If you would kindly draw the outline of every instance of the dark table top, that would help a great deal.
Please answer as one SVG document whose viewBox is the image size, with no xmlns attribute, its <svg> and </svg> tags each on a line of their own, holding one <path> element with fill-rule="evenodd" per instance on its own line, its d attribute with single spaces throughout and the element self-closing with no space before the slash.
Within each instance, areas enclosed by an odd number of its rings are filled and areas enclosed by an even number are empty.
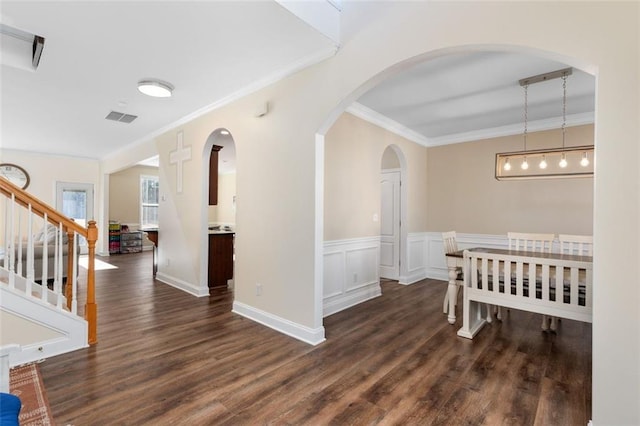
<svg viewBox="0 0 640 426">
<path fill-rule="evenodd" d="M 462 258 L 465 250 L 485 253 L 505 255 L 515 256 L 532 257 L 550 259 L 555 259 L 584 262 L 592 262 L 593 260 L 592 256 L 586 256 L 566 254 L 538 252 L 519 250 L 500 249 L 483 247 L 474 247 L 472 248 L 462 249 L 452 253 L 447 253 L 446 256 Z"/>
</svg>

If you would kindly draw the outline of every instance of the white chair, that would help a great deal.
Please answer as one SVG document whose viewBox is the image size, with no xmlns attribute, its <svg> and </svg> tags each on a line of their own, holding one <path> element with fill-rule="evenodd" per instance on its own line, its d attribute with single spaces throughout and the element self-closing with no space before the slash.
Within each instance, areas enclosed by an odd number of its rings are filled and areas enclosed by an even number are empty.
<svg viewBox="0 0 640 426">
<path fill-rule="evenodd" d="M 442 237 L 444 250 L 444 254 L 452 253 L 458 251 L 456 236 L 456 231 L 450 231 L 448 232 L 443 232 Z M 456 302 L 457 300 L 457 293 L 459 288 L 463 285 L 463 281 L 462 268 L 456 268 L 457 277 L 456 280 Z M 444 299 L 443 304 L 443 313 L 446 314 L 448 313 L 449 301 L 449 294 L 447 289 Z"/>
<path fill-rule="evenodd" d="M 593 236 L 577 235 L 559 234 L 560 249 L 560 253 L 587 256 L 593 256 Z"/>
<path fill-rule="evenodd" d="M 546 253 L 551 253 L 554 239 L 555 238 L 554 234 L 508 232 L 509 250 L 515 250 L 528 251 Z"/>
<path fill-rule="evenodd" d="M 532 233 L 508 232 L 507 235 L 509 247 L 510 250 L 528 251 L 532 252 L 551 253 L 553 246 L 553 242 L 555 238 L 555 234 L 541 233 Z M 555 331 L 556 327 L 557 327 L 556 318 L 551 318 L 551 325 L 549 325 L 549 321 L 547 316 L 543 316 L 542 325 L 542 329 L 546 331 L 550 328 Z M 497 307 L 497 318 L 501 320 L 502 316 L 501 307 Z M 530 291 L 535 291 L 535 285 L 530 287 Z M 505 276 L 505 286 L 507 279 Z"/>
</svg>

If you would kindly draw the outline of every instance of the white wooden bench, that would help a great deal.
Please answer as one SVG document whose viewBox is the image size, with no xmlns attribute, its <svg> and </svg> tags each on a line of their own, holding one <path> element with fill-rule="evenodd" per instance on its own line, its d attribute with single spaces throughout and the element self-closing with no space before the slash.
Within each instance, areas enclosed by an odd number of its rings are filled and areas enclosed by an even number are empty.
<svg viewBox="0 0 640 426">
<path fill-rule="evenodd" d="M 593 291 L 592 257 L 585 256 L 551 253 L 535 253 L 513 250 L 483 249 L 483 251 L 464 250 L 463 272 L 464 276 L 463 327 L 456 333 L 460 336 L 472 339 L 486 322 L 485 305 L 493 305 L 539 313 L 545 315 L 587 322 L 592 322 L 592 297 Z"/>
</svg>

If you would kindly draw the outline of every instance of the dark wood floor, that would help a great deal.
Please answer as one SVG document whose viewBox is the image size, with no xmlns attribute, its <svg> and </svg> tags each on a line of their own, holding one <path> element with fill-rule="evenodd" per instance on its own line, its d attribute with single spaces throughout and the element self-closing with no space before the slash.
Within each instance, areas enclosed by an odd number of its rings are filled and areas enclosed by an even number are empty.
<svg viewBox="0 0 640 426">
<path fill-rule="evenodd" d="M 383 296 L 324 319 L 327 340 L 315 348 L 231 313 L 232 293 L 224 290 L 208 298 L 196 298 L 152 279 L 150 253 L 115 256 L 104 259 L 119 268 L 97 272 L 97 295 L 99 306 L 99 343 L 93 347 L 50 359 L 40 365 L 56 425 L 247 425 L 264 424 L 299 425 L 440 424 L 585 425 L 591 416 L 591 325 L 562 319 L 557 335 L 540 332 L 540 316 L 511 310 L 504 321 L 485 328 L 473 341 L 455 336 L 460 324 L 449 325 L 441 310 L 446 283 L 429 279 L 406 287 L 393 282 L 383 282 Z"/>
</svg>

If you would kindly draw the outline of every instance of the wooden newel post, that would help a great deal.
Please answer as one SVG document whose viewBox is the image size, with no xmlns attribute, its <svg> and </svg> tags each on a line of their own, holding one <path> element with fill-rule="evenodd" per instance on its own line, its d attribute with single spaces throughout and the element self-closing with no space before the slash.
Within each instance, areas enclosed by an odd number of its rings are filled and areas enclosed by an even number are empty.
<svg viewBox="0 0 640 426">
<path fill-rule="evenodd" d="M 67 279 L 65 286 L 65 294 L 67 305 L 67 309 L 71 310 L 72 306 L 72 298 L 78 296 L 73 294 L 73 283 L 76 278 L 74 275 L 74 268 L 73 268 L 75 256 L 74 255 L 75 251 L 74 240 L 74 232 L 69 227 L 67 230 Z"/>
<path fill-rule="evenodd" d="M 97 343 L 97 305 L 95 299 L 95 247 L 98 236 L 98 231 L 95 220 L 90 220 L 87 229 L 88 257 L 87 290 L 87 299 L 85 307 L 85 318 L 88 323 L 89 330 L 88 340 L 89 344 L 93 344 Z"/>
</svg>

